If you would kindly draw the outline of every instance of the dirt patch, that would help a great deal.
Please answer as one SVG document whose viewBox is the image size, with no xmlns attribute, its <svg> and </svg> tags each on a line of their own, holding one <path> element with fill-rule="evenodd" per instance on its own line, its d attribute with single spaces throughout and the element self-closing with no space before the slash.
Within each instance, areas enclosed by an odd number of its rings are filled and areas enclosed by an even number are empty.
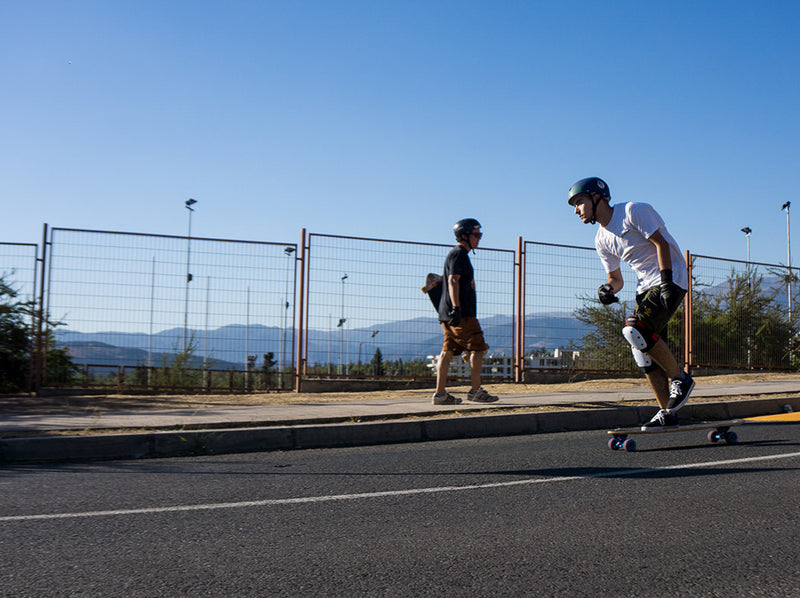
<svg viewBox="0 0 800 598">
<path fill-rule="evenodd" d="M 317 404 L 379 400 L 426 398 L 431 395 L 433 389 L 404 389 L 365 392 L 299 393 L 264 393 L 204 395 L 138 395 L 122 394 L 82 395 L 63 395 L 36 397 L 25 395 L 0 396 L 0 415 L 71 414 L 149 410 L 194 409 L 229 406 L 285 405 L 296 404 Z M 486 384 L 485 388 L 492 394 L 528 394 L 576 391 L 647 388 L 645 379 L 617 379 L 589 380 L 577 382 L 554 384 Z M 799 375 L 795 373 L 765 373 L 760 372 L 697 377 L 698 384 L 708 385 L 771 380 L 797 379 Z M 454 394 L 466 396 L 469 386 L 454 386 L 447 389 Z"/>
</svg>

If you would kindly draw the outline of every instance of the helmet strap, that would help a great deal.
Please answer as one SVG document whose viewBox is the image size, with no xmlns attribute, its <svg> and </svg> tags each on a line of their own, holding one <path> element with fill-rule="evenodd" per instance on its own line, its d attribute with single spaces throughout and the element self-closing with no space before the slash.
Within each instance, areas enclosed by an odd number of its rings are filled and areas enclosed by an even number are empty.
<svg viewBox="0 0 800 598">
<path fill-rule="evenodd" d="M 595 194 L 590 195 L 590 196 L 592 200 L 593 210 L 591 221 L 590 221 L 592 225 L 596 224 L 597 208 L 598 205 L 601 200 L 601 199 L 598 194 L 597 198 L 594 197 Z"/>
</svg>

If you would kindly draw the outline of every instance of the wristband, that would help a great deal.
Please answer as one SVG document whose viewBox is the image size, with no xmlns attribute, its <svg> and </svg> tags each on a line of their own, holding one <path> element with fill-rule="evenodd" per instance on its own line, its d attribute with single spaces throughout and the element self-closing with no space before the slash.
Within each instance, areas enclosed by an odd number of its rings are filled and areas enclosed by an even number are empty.
<svg viewBox="0 0 800 598">
<path fill-rule="evenodd" d="M 661 283 L 671 283 L 673 280 L 672 274 L 672 270 L 670 269 L 664 269 L 660 271 Z"/>
</svg>

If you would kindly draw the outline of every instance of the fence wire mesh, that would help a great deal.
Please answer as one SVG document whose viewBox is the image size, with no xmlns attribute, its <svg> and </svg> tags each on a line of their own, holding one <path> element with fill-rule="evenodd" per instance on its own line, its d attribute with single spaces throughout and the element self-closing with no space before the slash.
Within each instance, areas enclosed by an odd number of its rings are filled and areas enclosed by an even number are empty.
<svg viewBox="0 0 800 598">
<path fill-rule="evenodd" d="M 309 235 L 307 323 L 307 375 L 359 376 L 431 376 L 430 358 L 441 351 L 442 333 L 434 306 L 421 291 L 429 272 L 441 275 L 445 258 L 453 246 L 313 234 Z M 471 256 L 475 274 L 479 318 L 492 355 L 511 356 L 513 343 L 514 290 L 514 251 L 481 248 Z"/>
<path fill-rule="evenodd" d="M 66 324 L 55 331 L 57 342 L 68 347 L 74 362 L 82 365 L 87 382 L 118 384 L 124 382 L 130 385 L 219 388 L 272 387 L 289 384 L 293 361 L 295 274 L 296 244 L 223 240 L 53 228 L 50 241 L 47 309 L 50 317 Z"/>
<path fill-rule="evenodd" d="M 5 288 L 0 295 L 0 313 L 3 317 L 3 333 L 0 339 L 0 392 L 11 390 L 30 390 L 33 386 L 36 353 L 35 348 L 36 339 L 33 334 L 27 334 L 20 339 L 17 334 L 12 333 L 17 320 L 32 331 L 36 330 L 36 321 L 34 315 L 36 309 L 34 305 L 37 299 L 38 246 L 34 244 L 8 243 L 0 243 L 0 278 Z M 23 307 L 23 314 L 18 312 Z M 24 315 L 27 310 L 29 315 Z"/>
<path fill-rule="evenodd" d="M 619 295 L 620 303 L 602 307 L 597 298 L 597 288 L 607 281 L 607 276 L 594 248 L 526 242 L 524 246 L 524 369 L 545 372 L 556 370 L 611 372 L 636 372 L 629 346 L 620 334 L 626 317 L 633 313 L 635 306 L 636 274 L 624 264 L 621 269 L 624 285 Z M 683 362 L 683 308 L 670 322 L 666 334 L 668 343 L 679 362 Z"/>
<path fill-rule="evenodd" d="M 0 243 L 0 271 L 25 302 L 42 301 L 49 322 L 63 322 L 52 331 L 45 325 L 45 340 L 65 349 L 80 368 L 79 377 L 42 379 L 42 384 L 212 390 L 293 388 L 298 309 L 304 310 L 303 377 L 433 377 L 432 360 L 441 350 L 441 330 L 435 308 L 420 289 L 429 273 L 441 274 L 444 260 L 453 245 L 311 234 L 303 256 L 295 243 L 261 242 L 54 228 L 41 252 L 36 244 Z M 637 372 L 629 348 L 619 332 L 635 304 L 636 275 L 627 267 L 621 268 L 624 281 L 620 304 L 600 306 L 595 290 L 607 277 L 593 248 L 520 241 L 518 252 L 483 247 L 470 255 L 475 271 L 479 318 L 490 347 L 483 375 L 512 379 L 515 364 L 528 371 Z M 793 272 L 785 266 L 691 255 L 691 325 L 685 328 L 685 308 L 681 308 L 664 333 L 679 362 L 704 368 L 749 369 L 797 368 L 797 313 L 791 307 L 800 291 Z M 296 276 L 305 259 L 305 297 L 299 297 Z M 459 377 L 469 374 L 455 359 Z M 45 260 L 44 289 L 38 285 Z M 49 375 L 45 354 L 39 365 Z"/>
<path fill-rule="evenodd" d="M 696 255 L 692 259 L 693 298 L 692 315 L 692 361 L 694 365 L 718 368 L 749 369 L 757 368 L 778 369 L 796 367 L 797 340 L 795 336 L 797 316 L 790 307 L 797 297 L 798 285 L 792 270 L 783 265 L 757 263 Z"/>
<path fill-rule="evenodd" d="M 8 287 L 17 293 L 15 301 L 26 302 L 36 301 L 37 276 L 38 244 L 10 243 L 0 242 L 0 276 Z"/>
</svg>

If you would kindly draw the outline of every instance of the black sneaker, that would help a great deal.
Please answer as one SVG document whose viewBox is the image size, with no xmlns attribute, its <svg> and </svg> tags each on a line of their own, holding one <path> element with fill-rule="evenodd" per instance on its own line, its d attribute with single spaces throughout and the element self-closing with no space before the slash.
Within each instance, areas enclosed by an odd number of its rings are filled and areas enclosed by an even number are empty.
<svg viewBox="0 0 800 598">
<path fill-rule="evenodd" d="M 463 403 L 461 399 L 453 396 L 447 392 L 440 394 L 434 394 L 432 397 L 432 404 L 437 405 L 455 405 Z"/>
<path fill-rule="evenodd" d="M 670 427 L 674 427 L 678 425 L 678 420 L 677 416 L 671 414 L 665 409 L 660 409 L 652 419 L 641 426 L 641 431 L 649 431 L 661 428 Z"/>
<path fill-rule="evenodd" d="M 667 406 L 668 413 L 674 413 L 685 405 L 695 385 L 693 378 L 686 372 L 682 381 L 680 378 L 673 378 L 670 384 L 669 395 L 669 400 Z"/>
</svg>

